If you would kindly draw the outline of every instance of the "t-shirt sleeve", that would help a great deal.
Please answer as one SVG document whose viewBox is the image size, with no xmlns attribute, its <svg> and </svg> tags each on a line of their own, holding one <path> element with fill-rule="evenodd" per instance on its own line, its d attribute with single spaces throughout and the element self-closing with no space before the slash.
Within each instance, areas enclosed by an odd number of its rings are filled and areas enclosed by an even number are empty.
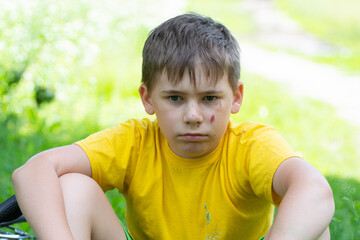
<svg viewBox="0 0 360 240">
<path fill-rule="evenodd" d="M 281 203 L 282 198 L 273 191 L 272 184 L 274 175 L 280 164 L 289 158 L 294 157 L 299 157 L 290 146 L 279 134 L 275 129 L 269 126 L 263 125 L 254 131 L 250 141 L 249 140 L 248 163 L 247 161 L 248 166 L 249 180 L 251 187 L 257 197 L 268 200 L 277 206 Z"/>
<path fill-rule="evenodd" d="M 136 157 L 136 143 L 137 133 L 132 122 L 126 122 L 115 127 L 106 129 L 97 133 L 93 134 L 86 138 L 75 143 L 81 147 L 84 150 L 88 157 L 91 165 L 92 177 L 101 187 L 105 191 L 110 190 L 114 188 L 118 188 L 120 192 L 123 192 L 128 185 L 131 178 L 131 163 Z"/>
</svg>

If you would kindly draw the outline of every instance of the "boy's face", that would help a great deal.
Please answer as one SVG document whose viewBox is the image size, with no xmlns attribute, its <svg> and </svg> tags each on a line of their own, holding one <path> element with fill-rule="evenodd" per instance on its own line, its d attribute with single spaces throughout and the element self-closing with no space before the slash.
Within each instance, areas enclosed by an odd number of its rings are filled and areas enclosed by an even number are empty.
<svg viewBox="0 0 360 240">
<path fill-rule="evenodd" d="M 172 151 L 179 156 L 185 158 L 195 158 L 205 156 L 215 149 L 227 128 L 230 116 L 230 113 L 238 113 L 242 102 L 243 86 L 239 83 L 235 93 L 230 85 L 226 74 L 215 84 L 205 77 L 201 71 L 197 71 L 196 80 L 196 87 L 191 83 L 189 74 L 185 71 L 184 75 L 180 82 L 175 85 L 169 81 L 165 72 L 161 75 L 154 84 L 151 93 L 144 84 L 140 86 L 139 91 L 144 106 L 147 113 L 152 114 L 156 114 L 159 126 L 162 132 L 167 140 Z"/>
</svg>

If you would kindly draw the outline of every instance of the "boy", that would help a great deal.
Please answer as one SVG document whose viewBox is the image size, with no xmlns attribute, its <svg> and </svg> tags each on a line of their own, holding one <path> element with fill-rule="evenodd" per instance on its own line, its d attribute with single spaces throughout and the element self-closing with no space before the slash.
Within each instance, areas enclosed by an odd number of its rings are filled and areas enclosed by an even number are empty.
<svg viewBox="0 0 360 240">
<path fill-rule="evenodd" d="M 240 75 L 239 50 L 238 44 L 227 28 L 211 19 L 194 14 L 184 14 L 164 22 L 149 35 L 143 50 L 142 86 L 138 89 L 147 114 L 156 114 L 157 121 L 132 119 L 122 124 L 95 134 L 75 144 L 46 151 L 35 156 L 13 173 L 14 188 L 19 204 L 26 218 L 40 239 L 154 239 L 236 239 L 257 240 L 266 234 L 265 239 L 330 239 L 328 227 L 334 212 L 332 192 L 325 178 L 315 169 L 297 156 L 284 140 L 271 127 L 247 122 L 238 125 L 230 121 L 230 113 L 237 113 L 242 103 L 243 85 L 238 80 Z M 103 192 L 117 187 L 126 199 L 126 216 L 131 236 L 122 227 Z M 280 206 L 272 226 L 273 205 Z"/>
</svg>

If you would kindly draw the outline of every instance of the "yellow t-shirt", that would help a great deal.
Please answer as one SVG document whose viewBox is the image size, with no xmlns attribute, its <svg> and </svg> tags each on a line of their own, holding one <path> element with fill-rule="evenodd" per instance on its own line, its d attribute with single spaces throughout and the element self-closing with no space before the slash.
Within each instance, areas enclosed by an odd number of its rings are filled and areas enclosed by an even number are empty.
<svg viewBox="0 0 360 240">
<path fill-rule="evenodd" d="M 207 156 L 196 159 L 184 159 L 174 154 L 169 147 L 167 141 L 162 134 L 156 121 L 132 119 L 126 122 L 92 135 L 78 143 L 89 157 L 92 169 L 92 177 L 101 186 L 104 191 L 115 188 L 119 189 L 126 199 L 126 218 L 132 237 L 136 240 L 162 239 L 166 240 L 177 239 L 216 239 L 237 239 L 256 240 L 265 235 L 272 221 L 273 213 L 273 204 L 278 205 L 282 199 L 272 191 L 272 180 L 277 167 L 285 160 L 296 155 L 290 147 L 273 128 L 269 126 L 246 122 L 238 125 L 230 121 L 228 128 L 216 149 Z"/>
</svg>

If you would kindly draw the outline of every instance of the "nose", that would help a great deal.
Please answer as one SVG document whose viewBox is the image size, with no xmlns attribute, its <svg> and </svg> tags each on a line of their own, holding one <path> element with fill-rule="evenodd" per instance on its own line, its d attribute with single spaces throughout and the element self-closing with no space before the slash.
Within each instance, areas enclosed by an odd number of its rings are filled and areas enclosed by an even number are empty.
<svg viewBox="0 0 360 240">
<path fill-rule="evenodd" d="M 184 111 L 184 122 L 188 124 L 200 124 L 203 120 L 203 116 L 201 107 L 196 103 L 192 103 L 194 102 L 187 104 Z"/>
</svg>

